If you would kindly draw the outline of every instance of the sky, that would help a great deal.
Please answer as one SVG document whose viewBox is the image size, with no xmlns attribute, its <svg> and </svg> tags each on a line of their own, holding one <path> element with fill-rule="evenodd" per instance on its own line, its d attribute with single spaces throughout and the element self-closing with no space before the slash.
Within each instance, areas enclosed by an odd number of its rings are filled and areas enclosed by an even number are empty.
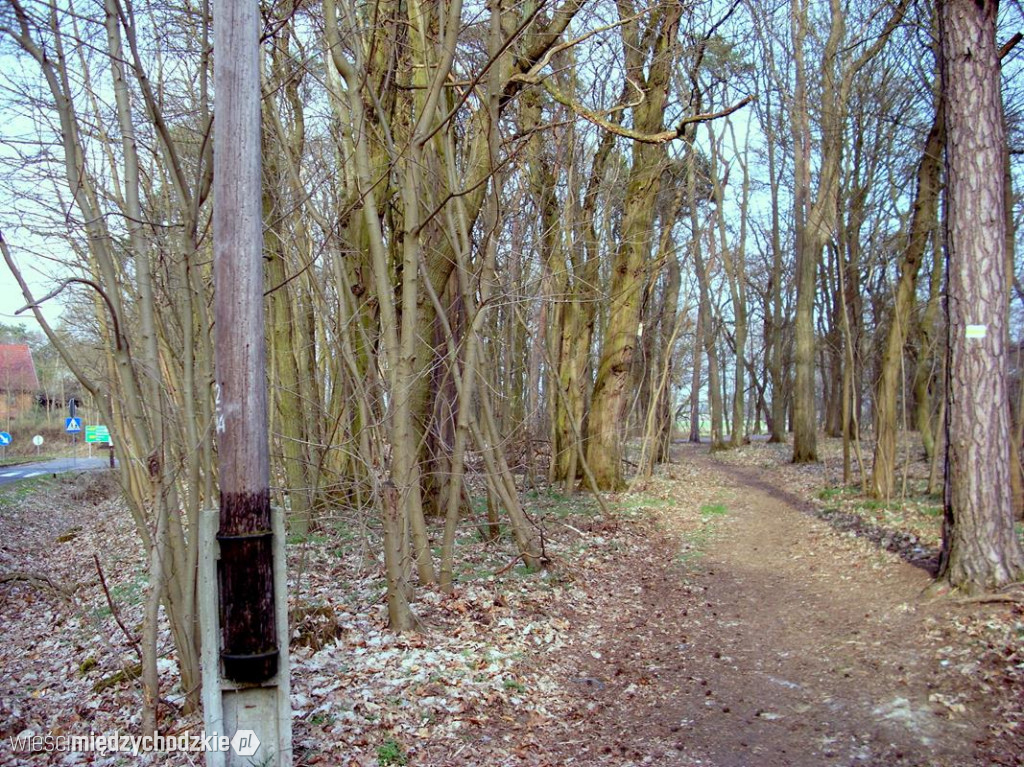
<svg viewBox="0 0 1024 767">
<path fill-rule="evenodd" d="M 0 259 L 0 323 L 7 325 L 21 325 L 31 330 L 40 330 L 31 310 L 15 315 L 17 311 L 27 305 L 16 280 L 5 262 Z M 51 279 L 42 274 L 35 262 L 36 256 L 23 254 L 19 257 L 18 244 L 9 233 L 4 231 L 5 239 L 35 298 L 40 299 L 56 287 Z M 62 305 L 59 298 L 45 302 L 42 307 L 44 316 L 51 325 L 58 322 L 62 309 Z"/>
<path fill-rule="evenodd" d="M 32 201 L 44 179 L 33 177 L 31 173 L 13 174 L 5 168 L 8 174 L 0 188 L 0 229 L 15 261 L 21 270 L 35 298 L 41 298 L 56 287 L 56 282 L 44 272 L 53 269 L 53 262 L 43 256 L 52 251 L 52 245 L 33 235 L 27 222 L 40 223 L 50 213 L 38 209 Z M 14 106 L 19 90 L 13 86 L 23 78 L 23 61 L 6 49 L 0 51 L 0 160 L 17 162 L 30 142 L 39 140 L 35 119 L 36 114 L 31 107 Z M 22 325 L 32 330 L 40 329 L 30 310 L 15 315 L 27 302 L 5 261 L 0 257 L 0 323 Z M 44 316 L 53 324 L 59 318 L 62 306 L 58 298 L 43 304 Z M 19 184 L 36 184 L 34 189 L 22 189 Z"/>
</svg>

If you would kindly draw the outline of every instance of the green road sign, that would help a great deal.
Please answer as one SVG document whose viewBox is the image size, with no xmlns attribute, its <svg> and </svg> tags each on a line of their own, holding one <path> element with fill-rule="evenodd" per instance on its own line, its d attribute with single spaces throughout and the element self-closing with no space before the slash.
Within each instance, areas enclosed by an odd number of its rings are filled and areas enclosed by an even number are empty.
<svg viewBox="0 0 1024 767">
<path fill-rule="evenodd" d="M 89 443 L 110 442 L 110 436 L 107 426 L 102 425 L 85 426 L 85 441 Z"/>
</svg>

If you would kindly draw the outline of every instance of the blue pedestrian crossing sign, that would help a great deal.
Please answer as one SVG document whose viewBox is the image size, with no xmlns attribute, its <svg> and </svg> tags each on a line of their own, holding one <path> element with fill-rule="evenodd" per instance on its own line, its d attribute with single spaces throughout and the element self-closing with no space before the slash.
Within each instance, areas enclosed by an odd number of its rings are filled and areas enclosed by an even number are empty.
<svg viewBox="0 0 1024 767">
<path fill-rule="evenodd" d="M 82 419 L 79 417 L 69 417 L 65 419 L 65 432 L 75 434 L 82 432 Z"/>
<path fill-rule="evenodd" d="M 0 432 L 0 446 L 6 446 L 11 444 L 12 438 L 10 434 L 6 432 Z"/>
</svg>

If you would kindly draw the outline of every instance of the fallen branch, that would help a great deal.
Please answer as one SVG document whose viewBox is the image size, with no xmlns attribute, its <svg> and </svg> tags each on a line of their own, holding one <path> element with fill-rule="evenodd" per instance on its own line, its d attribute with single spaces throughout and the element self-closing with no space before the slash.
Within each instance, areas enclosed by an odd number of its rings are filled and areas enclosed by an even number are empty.
<svg viewBox="0 0 1024 767">
<path fill-rule="evenodd" d="M 47 576 L 23 571 L 16 571 L 10 573 L 0 574 L 0 583 L 17 582 L 25 582 L 38 587 L 44 587 L 48 588 L 69 601 L 73 601 L 73 597 L 74 591 L 82 584 L 75 584 L 73 587 L 69 588 L 55 582 Z"/>
<path fill-rule="evenodd" d="M 521 561 L 521 557 L 516 557 L 510 562 L 505 566 L 495 571 L 493 574 L 495 577 L 501 575 L 510 570 Z"/>
<path fill-rule="evenodd" d="M 999 589 L 999 593 L 980 594 L 975 596 L 959 598 L 953 601 L 957 604 L 1007 603 L 1013 603 L 1024 604 L 1024 582 L 1015 582 L 1006 585 Z"/>
<path fill-rule="evenodd" d="M 973 597 L 967 597 L 954 600 L 955 604 L 963 605 L 970 604 L 997 603 L 1013 603 L 1024 604 L 1024 594 L 1019 595 L 1001 594 L 990 594 L 986 595 L 981 595 Z"/>
<path fill-rule="evenodd" d="M 122 683 L 138 679 L 142 674 L 142 665 L 140 663 L 128 666 L 100 680 L 94 684 L 92 688 L 94 692 L 99 693 L 119 685 Z"/>
</svg>

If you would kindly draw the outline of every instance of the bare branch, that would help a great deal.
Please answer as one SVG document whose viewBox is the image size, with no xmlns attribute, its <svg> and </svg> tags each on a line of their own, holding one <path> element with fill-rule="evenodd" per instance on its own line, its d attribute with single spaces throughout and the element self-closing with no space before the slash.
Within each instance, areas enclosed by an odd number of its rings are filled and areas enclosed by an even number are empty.
<svg viewBox="0 0 1024 767">
<path fill-rule="evenodd" d="M 115 343 L 118 350 L 122 350 L 124 346 L 118 316 L 110 299 L 101 286 L 92 280 L 77 277 L 64 280 L 60 285 L 45 296 L 22 307 L 13 313 L 17 315 L 28 310 L 35 310 L 42 304 L 61 293 L 68 285 L 76 283 L 84 284 L 94 289 L 103 299 L 107 306 L 111 316 L 114 327 Z M 0 243 L 2 243 L 2 236 L 0 236 Z"/>
<path fill-rule="evenodd" d="M 717 112 L 692 115 L 683 119 L 672 129 L 653 134 L 648 134 L 623 127 L 602 117 L 596 112 L 574 101 L 568 96 L 557 90 L 548 79 L 544 79 L 543 85 L 553 99 L 593 124 L 616 135 L 642 143 L 661 144 L 683 137 L 686 129 L 689 125 L 706 122 L 728 116 L 754 101 L 756 96 L 750 95 L 733 105 Z"/>
</svg>

